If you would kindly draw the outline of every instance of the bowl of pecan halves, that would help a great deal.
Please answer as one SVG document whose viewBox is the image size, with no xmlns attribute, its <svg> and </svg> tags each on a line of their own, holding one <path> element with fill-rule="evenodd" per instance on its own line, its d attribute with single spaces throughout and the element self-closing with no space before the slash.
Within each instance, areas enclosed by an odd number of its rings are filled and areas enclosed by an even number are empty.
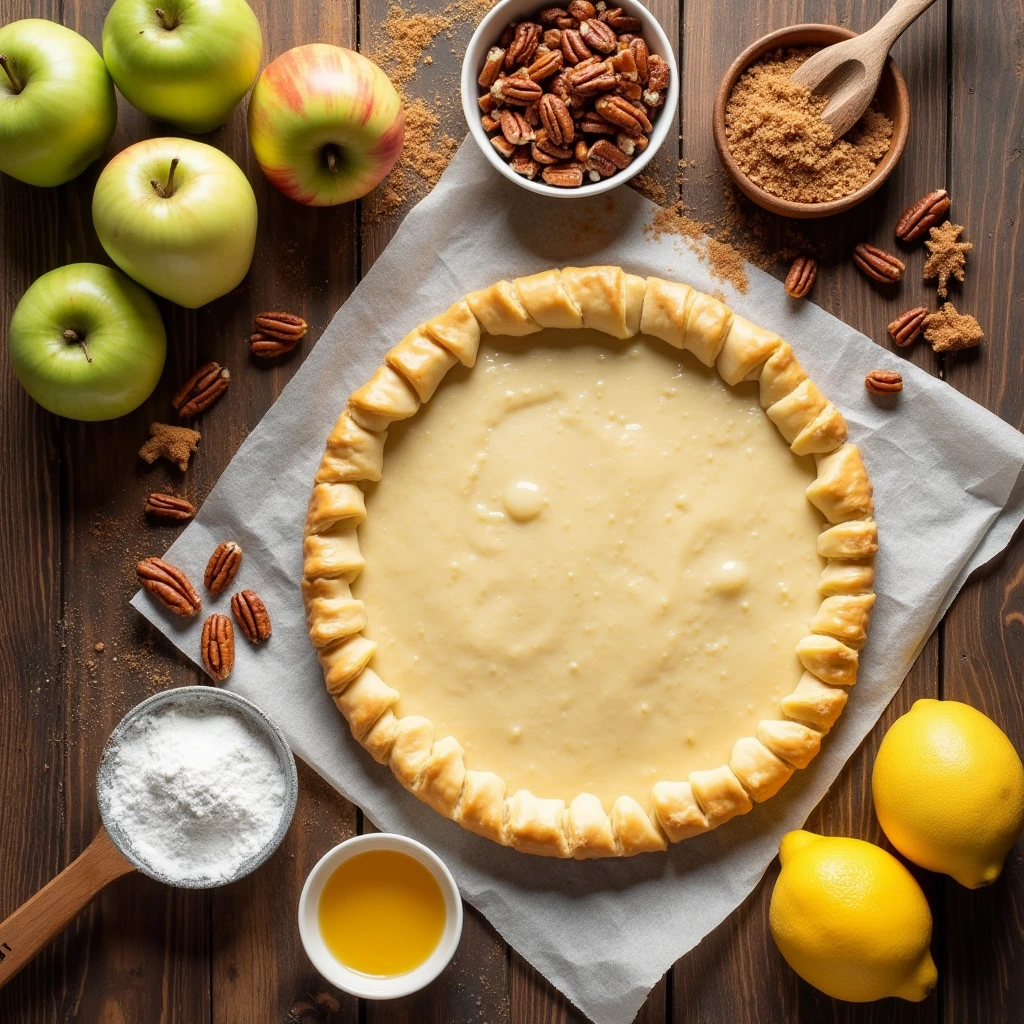
<svg viewBox="0 0 1024 1024">
<path fill-rule="evenodd" d="M 470 41 L 463 64 L 461 86 L 463 107 L 470 131 L 486 158 L 501 174 L 533 192 L 564 197 L 582 197 L 612 189 L 642 171 L 672 130 L 679 90 L 678 73 L 670 41 L 654 17 L 636 0 L 569 0 L 563 7 L 540 7 L 535 0 L 502 0 L 484 18 Z"/>
</svg>

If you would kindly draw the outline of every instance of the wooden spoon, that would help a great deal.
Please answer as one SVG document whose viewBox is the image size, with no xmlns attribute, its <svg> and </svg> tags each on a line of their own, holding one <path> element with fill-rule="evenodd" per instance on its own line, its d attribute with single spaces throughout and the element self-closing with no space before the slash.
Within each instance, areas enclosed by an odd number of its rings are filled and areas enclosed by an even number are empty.
<svg viewBox="0 0 1024 1024">
<path fill-rule="evenodd" d="M 103 827 L 82 854 L 4 921 L 0 925 L 0 989 L 34 958 L 33 957 L 70 924 L 98 893 L 114 880 L 136 870 L 114 845 Z"/>
<path fill-rule="evenodd" d="M 935 0 L 898 0 L 872 29 L 851 39 L 828 46 L 810 57 L 791 76 L 791 80 L 807 86 L 812 92 L 829 96 L 829 101 L 820 118 L 831 127 L 835 139 L 840 138 L 853 127 L 867 109 L 876 93 L 888 52 L 899 37 Z"/>
</svg>

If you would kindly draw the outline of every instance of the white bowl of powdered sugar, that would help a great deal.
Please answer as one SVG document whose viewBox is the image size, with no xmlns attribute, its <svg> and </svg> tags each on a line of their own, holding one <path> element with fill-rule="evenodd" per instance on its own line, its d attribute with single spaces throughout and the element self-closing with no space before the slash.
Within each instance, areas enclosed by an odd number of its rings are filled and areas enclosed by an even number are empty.
<svg viewBox="0 0 1024 1024">
<path fill-rule="evenodd" d="M 274 852 L 289 828 L 295 809 L 298 788 L 295 761 L 281 732 L 257 706 L 229 692 L 208 687 L 186 687 L 160 693 L 136 706 L 118 725 L 104 749 L 97 782 L 99 807 L 104 826 L 117 847 L 143 874 L 178 887 L 205 888 L 231 882 L 253 871 Z"/>
</svg>

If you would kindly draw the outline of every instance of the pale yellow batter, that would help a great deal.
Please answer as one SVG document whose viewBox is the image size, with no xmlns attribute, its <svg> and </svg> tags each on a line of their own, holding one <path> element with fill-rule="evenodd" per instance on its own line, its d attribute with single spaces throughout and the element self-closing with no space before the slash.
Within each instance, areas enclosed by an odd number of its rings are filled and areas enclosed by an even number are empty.
<svg viewBox="0 0 1024 1024">
<path fill-rule="evenodd" d="M 367 518 L 358 531 L 366 566 L 352 590 L 367 605 L 367 635 L 380 645 L 371 666 L 402 694 L 395 714 L 428 716 L 440 737 L 453 734 L 465 748 L 467 768 L 494 770 L 515 790 L 570 800 L 582 791 L 597 794 L 607 810 L 624 793 L 650 807 L 652 784 L 727 763 L 736 737 L 754 735 L 760 719 L 780 717 L 779 699 L 792 691 L 802 669 L 793 651 L 822 600 L 815 586 L 822 565 L 814 550 L 822 519 L 803 495 L 814 478 L 813 460 L 794 456 L 758 403 L 756 385 L 726 386 L 716 372 L 652 339 L 621 343 L 590 331 L 545 331 L 522 340 L 486 338 L 475 369 L 455 368 L 416 417 L 390 427 L 383 481 L 367 488 Z"/>
</svg>

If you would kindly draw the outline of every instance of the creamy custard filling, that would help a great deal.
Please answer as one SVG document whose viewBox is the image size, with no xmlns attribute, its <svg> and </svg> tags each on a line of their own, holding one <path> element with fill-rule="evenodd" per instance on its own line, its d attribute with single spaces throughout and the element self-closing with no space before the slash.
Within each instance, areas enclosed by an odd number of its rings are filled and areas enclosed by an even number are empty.
<svg viewBox="0 0 1024 1024">
<path fill-rule="evenodd" d="M 467 768 L 496 771 L 515 790 L 570 800 L 580 792 L 595 793 L 607 809 L 625 793 L 649 807 L 652 784 L 727 763 L 736 738 L 755 734 L 758 720 L 780 717 L 779 699 L 793 689 L 801 670 L 793 649 L 819 605 L 815 543 L 822 521 L 803 493 L 814 478 L 813 460 L 794 456 L 759 406 L 756 385 L 726 386 L 716 372 L 650 338 L 620 343 L 591 331 L 545 331 L 525 339 L 486 339 L 475 369 L 455 368 L 415 418 L 389 428 L 384 480 L 367 488 L 367 519 L 358 531 L 367 566 L 352 588 L 368 609 L 367 635 L 379 644 L 372 667 L 402 695 L 395 713 L 430 717 L 437 737 L 453 734 L 465 748 Z"/>
</svg>

